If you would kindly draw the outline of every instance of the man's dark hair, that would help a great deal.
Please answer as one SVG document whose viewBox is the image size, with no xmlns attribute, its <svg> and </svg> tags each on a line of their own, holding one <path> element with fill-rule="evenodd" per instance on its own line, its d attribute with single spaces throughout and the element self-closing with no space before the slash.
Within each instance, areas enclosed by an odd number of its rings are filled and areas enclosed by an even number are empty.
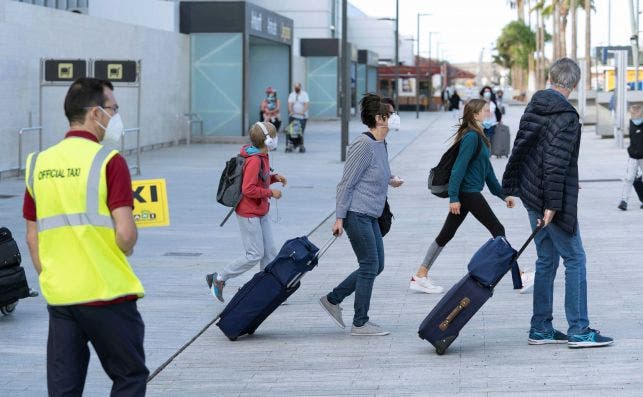
<svg viewBox="0 0 643 397">
<path fill-rule="evenodd" d="M 106 87 L 113 91 L 113 86 L 110 81 L 93 78 L 80 78 L 73 82 L 68 91 L 65 98 L 64 105 L 65 114 L 70 124 L 77 123 L 83 123 L 89 107 L 98 106 L 104 106 L 105 101 L 104 88 Z"/>
<path fill-rule="evenodd" d="M 389 116 L 389 110 L 387 104 L 383 102 L 382 98 L 379 95 L 371 93 L 366 93 L 360 102 L 361 112 L 361 121 L 370 128 L 375 128 L 377 123 L 376 120 L 376 116 L 379 115 L 386 120 Z"/>
</svg>

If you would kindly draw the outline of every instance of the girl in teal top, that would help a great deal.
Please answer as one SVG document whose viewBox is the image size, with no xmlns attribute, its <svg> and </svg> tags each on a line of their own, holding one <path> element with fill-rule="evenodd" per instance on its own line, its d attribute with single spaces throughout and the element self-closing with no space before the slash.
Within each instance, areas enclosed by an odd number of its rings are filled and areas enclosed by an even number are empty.
<svg viewBox="0 0 643 397">
<path fill-rule="evenodd" d="M 422 263 L 415 275 L 411 276 L 410 289 L 427 293 L 443 293 L 443 288 L 433 283 L 428 275 L 429 269 L 445 245 L 452 239 L 469 212 L 490 231 L 493 237 L 504 236 L 506 231 L 491 209 L 481 192 L 486 184 L 493 195 L 505 201 L 508 208 L 513 208 L 515 204 L 513 197 L 503 195 L 501 187 L 496 177 L 489 159 L 490 155 L 490 141 L 484 133 L 481 122 L 490 117 L 489 103 L 480 99 L 473 99 L 465 105 L 460 125 L 455 135 L 454 144 L 460 143 L 459 153 L 452 170 L 449 182 L 449 212 L 443 227 L 439 234 L 428 250 Z M 523 290 L 527 291 L 524 286 L 534 285 L 532 275 L 523 274 Z"/>
</svg>

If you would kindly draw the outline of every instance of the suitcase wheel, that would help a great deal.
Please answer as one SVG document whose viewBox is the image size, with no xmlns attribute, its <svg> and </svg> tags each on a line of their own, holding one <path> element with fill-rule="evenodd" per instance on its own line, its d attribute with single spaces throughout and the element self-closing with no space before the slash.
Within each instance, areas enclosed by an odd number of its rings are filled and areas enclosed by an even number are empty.
<svg viewBox="0 0 643 397">
<path fill-rule="evenodd" d="M 11 313 L 15 310 L 15 306 L 16 307 L 18 302 L 17 301 L 1 307 L 0 308 L 0 312 L 5 315 L 7 315 Z"/>
<path fill-rule="evenodd" d="M 454 335 L 452 335 L 435 342 L 434 344 L 436 352 L 439 355 L 443 355 L 446 351 L 447 349 L 458 336 L 458 334 Z"/>
<path fill-rule="evenodd" d="M 227 338 L 231 341 L 236 341 L 237 339 L 237 337 L 229 337 Z"/>
<path fill-rule="evenodd" d="M 253 331 L 249 331 L 248 334 L 249 335 L 253 335 L 255 332 L 255 330 L 251 330 Z"/>
</svg>

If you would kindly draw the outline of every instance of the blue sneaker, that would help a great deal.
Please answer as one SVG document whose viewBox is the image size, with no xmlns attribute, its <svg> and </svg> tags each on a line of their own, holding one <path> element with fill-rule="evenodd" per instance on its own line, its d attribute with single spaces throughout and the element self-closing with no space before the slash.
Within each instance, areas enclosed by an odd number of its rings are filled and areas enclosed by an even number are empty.
<svg viewBox="0 0 643 397">
<path fill-rule="evenodd" d="M 582 334 L 573 335 L 569 335 L 568 340 L 568 347 L 573 348 L 577 348 L 598 347 L 605 346 L 609 345 L 613 343 L 613 339 L 609 337 L 602 336 L 599 331 L 590 328 L 586 333 Z"/>
<path fill-rule="evenodd" d="M 528 340 L 528 344 L 533 345 L 555 344 L 559 344 L 568 343 L 568 339 L 567 335 L 557 330 L 554 330 L 546 332 L 541 332 L 533 330 L 530 330 Z"/>
<path fill-rule="evenodd" d="M 217 279 L 219 273 L 206 274 L 206 281 L 211 292 L 213 296 L 217 298 L 220 302 L 224 302 L 224 299 L 222 295 L 222 290 L 225 285 L 225 281 L 221 281 Z"/>
</svg>

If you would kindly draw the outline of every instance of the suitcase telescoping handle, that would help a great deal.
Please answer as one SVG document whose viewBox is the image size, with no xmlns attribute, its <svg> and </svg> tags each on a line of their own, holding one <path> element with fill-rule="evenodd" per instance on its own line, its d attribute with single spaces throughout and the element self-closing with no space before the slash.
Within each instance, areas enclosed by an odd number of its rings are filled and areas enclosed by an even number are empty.
<svg viewBox="0 0 643 397">
<path fill-rule="evenodd" d="M 318 251 L 313 259 L 319 260 L 326 252 L 335 241 L 338 237 L 337 235 L 333 235 Z M 286 286 L 287 288 L 291 288 L 299 282 L 304 275 L 303 271 L 293 278 Z M 309 266 L 312 262 L 312 259 L 308 264 Z"/>
<path fill-rule="evenodd" d="M 537 233 L 544 227 L 542 220 L 533 231 L 532 233 L 527 240 L 522 246 L 515 256 L 513 260 L 517 260 L 534 238 Z"/>
</svg>

